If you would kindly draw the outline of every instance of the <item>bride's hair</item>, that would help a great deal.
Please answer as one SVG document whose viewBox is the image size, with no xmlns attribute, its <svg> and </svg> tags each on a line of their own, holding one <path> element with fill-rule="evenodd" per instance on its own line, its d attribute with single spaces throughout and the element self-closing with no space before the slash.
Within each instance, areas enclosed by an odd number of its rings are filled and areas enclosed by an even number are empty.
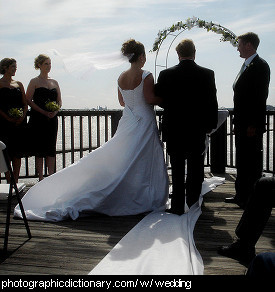
<svg viewBox="0 0 275 292">
<path fill-rule="evenodd" d="M 140 55 L 145 54 L 145 49 L 143 44 L 133 39 L 129 39 L 128 41 L 124 42 L 122 46 L 121 51 L 124 56 L 128 57 L 130 63 L 133 63 L 137 61 Z"/>
</svg>

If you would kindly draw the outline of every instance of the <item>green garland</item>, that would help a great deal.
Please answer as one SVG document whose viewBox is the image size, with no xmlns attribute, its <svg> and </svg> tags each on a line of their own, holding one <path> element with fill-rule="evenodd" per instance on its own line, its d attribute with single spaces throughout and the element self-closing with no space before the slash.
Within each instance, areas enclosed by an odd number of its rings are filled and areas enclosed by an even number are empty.
<svg viewBox="0 0 275 292">
<path fill-rule="evenodd" d="M 152 52 L 157 51 L 159 48 L 164 39 L 171 33 L 176 31 L 190 29 L 196 26 L 197 27 L 206 29 L 207 31 L 211 31 L 222 35 L 220 41 L 224 42 L 228 41 L 235 47 L 236 47 L 238 42 L 237 40 L 237 36 L 232 32 L 226 28 L 218 24 L 214 24 L 213 22 L 207 22 L 203 20 L 199 20 L 201 19 L 194 17 L 192 18 L 188 18 L 186 22 L 185 23 L 181 21 L 177 22 L 177 23 L 172 25 L 172 26 L 161 31 L 159 31 L 158 36 L 154 42 Z"/>
</svg>

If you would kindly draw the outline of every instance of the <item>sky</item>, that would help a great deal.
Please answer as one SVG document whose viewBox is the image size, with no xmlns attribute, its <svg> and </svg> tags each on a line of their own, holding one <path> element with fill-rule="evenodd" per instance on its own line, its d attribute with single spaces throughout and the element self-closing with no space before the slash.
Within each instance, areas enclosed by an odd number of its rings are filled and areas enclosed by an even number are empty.
<svg viewBox="0 0 275 292">
<path fill-rule="evenodd" d="M 131 38 L 135 39 L 143 43 L 146 49 L 147 59 L 144 69 L 152 72 L 156 81 L 159 71 L 155 72 L 155 62 L 160 65 L 165 65 L 165 59 L 168 55 L 168 68 L 178 63 L 175 47 L 182 38 L 191 38 L 195 43 L 197 52 L 196 57 L 196 63 L 214 70 L 215 74 L 219 107 L 233 107 L 233 94 L 232 85 L 244 60 L 240 58 L 236 48 L 229 43 L 219 42 L 220 36 L 197 27 L 182 32 L 175 40 L 173 36 L 164 40 L 156 61 L 156 53 L 150 52 L 159 31 L 164 29 L 179 21 L 185 21 L 190 17 L 197 17 L 208 22 L 212 21 L 229 29 L 237 35 L 252 31 L 258 34 L 261 41 L 258 51 L 259 55 L 268 62 L 271 69 L 271 82 L 267 104 L 275 106 L 275 51 L 275 0 L 134 0 L 23 0 L 0 0 L 0 58 L 11 57 L 17 60 L 17 72 L 14 79 L 22 82 L 26 90 L 30 80 L 40 74 L 33 66 L 35 57 L 42 53 L 48 54 L 53 62 L 50 77 L 58 81 L 61 89 L 64 109 L 88 109 L 100 106 L 110 109 L 121 109 L 117 97 L 117 79 L 121 73 L 129 68 L 129 63 L 125 62 L 115 67 L 107 69 L 97 68 L 90 68 L 89 72 L 81 75 L 75 73 L 72 67 L 65 66 L 63 60 L 77 55 L 86 56 L 94 56 L 94 60 L 103 60 L 119 52 L 123 42 Z M 169 45 L 174 41 L 167 55 Z M 57 51 L 60 56 L 53 54 Z"/>
</svg>

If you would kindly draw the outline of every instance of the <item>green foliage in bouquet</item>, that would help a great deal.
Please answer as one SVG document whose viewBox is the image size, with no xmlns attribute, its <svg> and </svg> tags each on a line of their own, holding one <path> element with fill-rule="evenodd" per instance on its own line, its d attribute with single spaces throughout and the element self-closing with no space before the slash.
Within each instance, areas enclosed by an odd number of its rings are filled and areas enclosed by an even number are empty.
<svg viewBox="0 0 275 292">
<path fill-rule="evenodd" d="M 194 27 L 205 28 L 208 32 L 211 31 L 218 34 L 221 34 L 221 38 L 220 41 L 224 42 L 228 41 L 229 42 L 235 47 L 236 47 L 238 43 L 237 36 L 232 32 L 226 28 L 218 24 L 216 24 L 211 21 L 212 22 L 207 22 L 196 17 L 192 17 L 194 18 L 189 18 L 184 22 L 180 21 L 172 25 L 172 26 L 161 31 L 159 31 L 158 36 L 154 42 L 152 52 L 157 51 L 159 48 L 164 39 L 171 33 L 176 32 L 174 31 L 184 30 L 188 29 L 189 30 Z"/>
<path fill-rule="evenodd" d="M 9 108 L 8 114 L 9 116 L 15 118 L 19 118 L 23 117 L 23 109 L 21 108 L 11 108 L 10 110 Z"/>
<path fill-rule="evenodd" d="M 60 107 L 59 103 L 58 105 L 55 101 L 50 101 L 46 102 L 45 106 L 47 110 L 51 112 L 58 111 L 59 111 L 61 107 Z"/>
</svg>

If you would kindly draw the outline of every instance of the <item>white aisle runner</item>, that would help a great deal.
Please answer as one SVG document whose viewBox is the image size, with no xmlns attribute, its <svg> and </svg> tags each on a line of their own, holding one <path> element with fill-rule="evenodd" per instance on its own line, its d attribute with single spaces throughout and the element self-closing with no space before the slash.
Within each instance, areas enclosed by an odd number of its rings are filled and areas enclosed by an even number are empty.
<svg viewBox="0 0 275 292">
<path fill-rule="evenodd" d="M 195 245 L 193 237 L 193 233 L 195 225 L 201 213 L 201 206 L 204 194 L 208 192 L 224 182 L 225 178 L 215 177 L 204 180 L 202 188 L 202 193 L 200 199 L 187 213 L 180 216 L 160 211 L 150 213 L 122 238 L 119 242 L 103 259 L 89 274 L 92 275 L 186 275 L 202 275 L 204 268 L 202 259 Z"/>
</svg>

